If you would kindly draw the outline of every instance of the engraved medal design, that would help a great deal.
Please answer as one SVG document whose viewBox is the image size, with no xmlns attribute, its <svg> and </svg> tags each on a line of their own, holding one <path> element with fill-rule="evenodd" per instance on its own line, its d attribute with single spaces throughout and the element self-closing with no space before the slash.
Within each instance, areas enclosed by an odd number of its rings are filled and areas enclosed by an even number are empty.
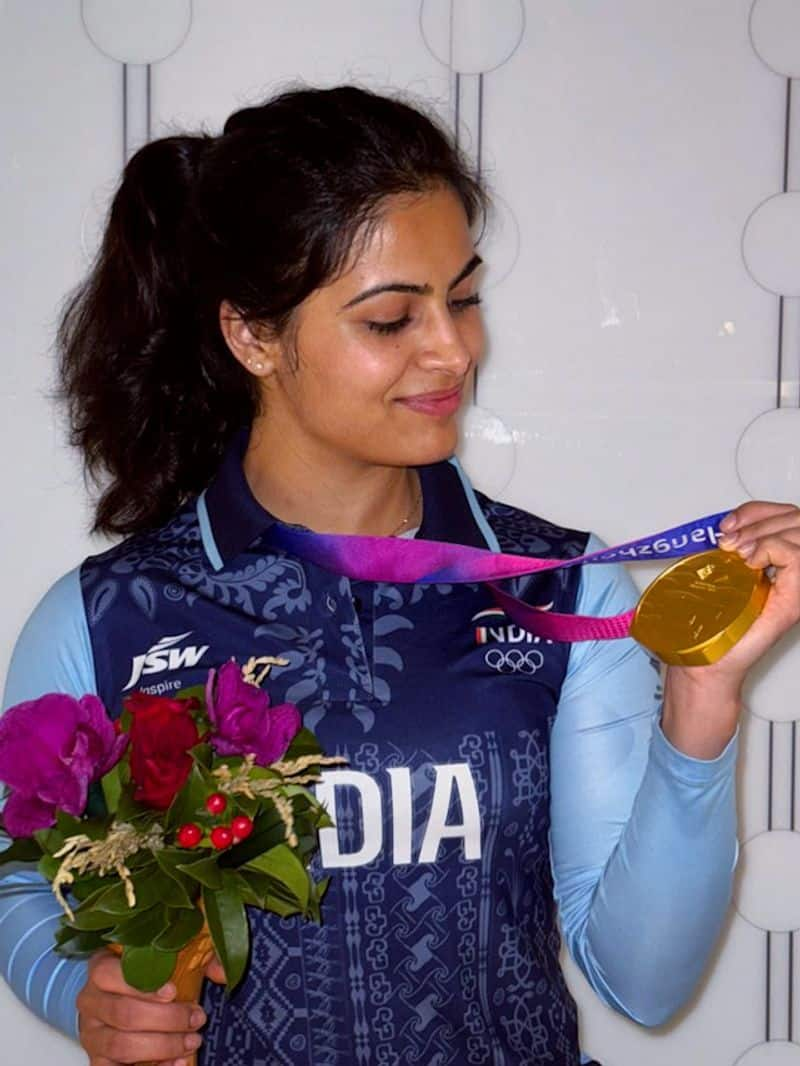
<svg viewBox="0 0 800 1066">
<path fill-rule="evenodd" d="M 715 549 L 682 559 L 667 569 L 650 584 L 641 597 L 631 625 L 630 635 L 657 655 L 663 662 L 673 665 L 706 665 L 716 662 L 744 635 L 763 609 L 770 589 L 770 582 L 764 571 L 752 569 L 736 554 Z"/>
</svg>

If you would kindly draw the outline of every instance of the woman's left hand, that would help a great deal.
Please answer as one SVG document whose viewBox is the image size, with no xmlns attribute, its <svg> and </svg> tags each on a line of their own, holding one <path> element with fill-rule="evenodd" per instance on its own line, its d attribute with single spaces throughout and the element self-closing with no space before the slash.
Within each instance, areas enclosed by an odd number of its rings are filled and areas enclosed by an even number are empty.
<svg viewBox="0 0 800 1066">
<path fill-rule="evenodd" d="M 706 666 L 668 668 L 662 726 L 666 735 L 676 747 L 697 758 L 713 758 L 722 751 L 735 730 L 740 710 L 741 688 L 748 671 L 800 618 L 800 509 L 794 505 L 754 501 L 737 507 L 721 524 L 722 538 L 719 548 L 736 552 L 754 569 L 772 568 L 773 584 L 763 611 L 743 637 L 716 663 Z"/>
</svg>

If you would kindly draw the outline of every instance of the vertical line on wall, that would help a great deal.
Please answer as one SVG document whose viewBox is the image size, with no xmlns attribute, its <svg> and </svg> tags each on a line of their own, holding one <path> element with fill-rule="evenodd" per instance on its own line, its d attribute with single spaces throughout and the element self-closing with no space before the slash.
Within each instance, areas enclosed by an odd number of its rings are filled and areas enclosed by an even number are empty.
<svg viewBox="0 0 800 1066">
<path fill-rule="evenodd" d="M 127 118 L 128 112 L 128 88 L 127 65 L 123 63 L 121 67 L 122 77 L 122 152 L 123 166 L 127 161 L 128 127 L 128 122 Z"/>
<path fill-rule="evenodd" d="M 483 164 L 482 160 L 483 150 L 483 129 L 484 107 L 484 75 L 482 71 L 478 76 L 477 124 L 476 153 L 476 169 L 479 180 L 482 176 Z M 473 404 L 478 405 L 478 379 L 479 373 L 477 367 L 475 368 L 473 382 Z"/>
<path fill-rule="evenodd" d="M 793 720 L 791 731 L 791 755 L 790 778 L 790 827 L 793 832 L 795 830 L 796 784 L 796 752 L 797 722 Z"/>
<path fill-rule="evenodd" d="M 794 971 L 794 932 L 790 931 L 789 935 L 788 952 L 788 970 L 787 1015 L 788 1019 L 787 1030 L 787 1038 L 789 1042 L 793 1042 L 793 1027 Z"/>
<path fill-rule="evenodd" d="M 784 299 L 783 295 L 779 295 L 778 300 L 778 338 L 777 355 L 776 386 L 776 408 L 780 409 L 782 405 L 783 365 L 783 343 L 784 303 Z"/>
<path fill-rule="evenodd" d="M 152 138 L 152 64 L 148 64 L 146 70 L 146 129 L 148 143 Z"/>
<path fill-rule="evenodd" d="M 456 147 L 460 147 L 460 108 L 461 86 L 460 74 L 456 70 L 455 75 L 455 104 L 454 113 L 455 139 Z"/>
<path fill-rule="evenodd" d="M 483 127 L 484 97 L 484 74 L 481 72 L 478 77 L 478 104 L 477 127 L 476 165 L 478 176 L 482 177 Z"/>
<path fill-rule="evenodd" d="M 767 930 L 766 935 L 766 980 L 765 985 L 766 989 L 765 1010 L 765 1039 L 768 1043 L 771 1037 L 770 1014 L 771 986 L 771 933 Z"/>
<path fill-rule="evenodd" d="M 791 125 L 792 90 L 792 78 L 786 78 L 784 129 L 782 189 L 784 195 L 788 190 Z M 784 297 L 781 293 L 778 298 L 778 342 L 777 367 L 776 406 L 779 410 L 782 406 L 783 376 L 784 320 L 785 314 Z"/>
<path fill-rule="evenodd" d="M 773 827 L 773 792 L 774 770 L 774 723 L 771 719 L 769 723 L 768 746 L 768 797 L 767 820 L 767 828 L 770 832 Z"/>
<path fill-rule="evenodd" d="M 786 78 L 786 87 L 785 119 L 784 138 L 784 149 L 782 190 L 785 194 L 788 190 L 789 163 L 790 153 L 791 112 L 792 102 L 792 78 Z"/>
</svg>

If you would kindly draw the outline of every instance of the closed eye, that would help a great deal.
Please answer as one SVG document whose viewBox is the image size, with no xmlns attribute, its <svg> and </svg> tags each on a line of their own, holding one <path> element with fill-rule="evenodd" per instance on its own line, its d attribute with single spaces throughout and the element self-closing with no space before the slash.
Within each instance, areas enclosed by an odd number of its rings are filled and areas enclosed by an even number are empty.
<svg viewBox="0 0 800 1066">
<path fill-rule="evenodd" d="M 412 318 L 408 314 L 400 318 L 386 322 L 376 321 L 368 321 L 367 325 L 370 330 L 381 335 L 387 335 L 399 332 L 408 325 Z M 463 311 L 471 307 L 481 305 L 481 295 L 476 293 L 471 296 L 450 301 L 450 308 L 456 313 Z"/>
<path fill-rule="evenodd" d="M 468 297 L 451 301 L 450 307 L 455 311 L 461 311 L 473 306 L 481 305 L 481 297 L 479 293 L 476 293 Z"/>
<path fill-rule="evenodd" d="M 398 319 L 386 322 L 372 321 L 367 322 L 368 328 L 374 332 L 385 335 L 395 333 L 401 330 L 411 321 L 410 316 L 406 315 Z"/>
</svg>

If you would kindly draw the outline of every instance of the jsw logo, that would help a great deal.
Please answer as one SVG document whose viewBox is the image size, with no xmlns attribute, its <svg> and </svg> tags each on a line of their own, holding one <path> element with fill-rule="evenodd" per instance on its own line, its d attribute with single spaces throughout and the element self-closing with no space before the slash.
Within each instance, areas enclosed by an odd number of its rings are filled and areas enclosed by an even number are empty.
<svg viewBox="0 0 800 1066">
<path fill-rule="evenodd" d="M 143 654 L 133 658 L 131 676 L 123 691 L 129 691 L 143 676 L 195 666 L 208 649 L 209 645 L 199 646 L 190 645 L 180 648 L 175 646 L 191 635 L 192 630 L 179 635 L 163 637 Z"/>
</svg>

